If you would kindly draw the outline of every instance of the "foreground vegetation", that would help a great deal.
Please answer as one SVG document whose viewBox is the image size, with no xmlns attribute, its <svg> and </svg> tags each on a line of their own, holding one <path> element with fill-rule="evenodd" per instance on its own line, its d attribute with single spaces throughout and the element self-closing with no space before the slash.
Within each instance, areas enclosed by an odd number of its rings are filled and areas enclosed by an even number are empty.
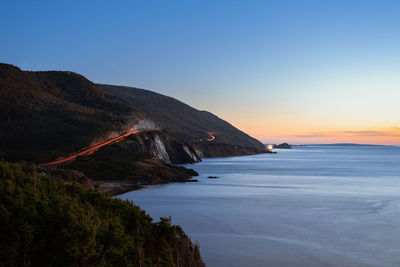
<svg viewBox="0 0 400 267">
<path fill-rule="evenodd" d="M 43 172 L 38 173 L 34 165 L 29 166 L 0 162 L 0 266 L 135 266 L 204 266 L 199 253 L 198 245 L 193 244 L 188 237 L 179 226 L 172 226 L 169 218 L 162 218 L 158 223 L 153 223 L 151 218 L 138 207 L 129 202 L 111 198 L 87 188 L 84 183 L 79 182 L 72 176 L 66 181 L 54 178 Z"/>
</svg>

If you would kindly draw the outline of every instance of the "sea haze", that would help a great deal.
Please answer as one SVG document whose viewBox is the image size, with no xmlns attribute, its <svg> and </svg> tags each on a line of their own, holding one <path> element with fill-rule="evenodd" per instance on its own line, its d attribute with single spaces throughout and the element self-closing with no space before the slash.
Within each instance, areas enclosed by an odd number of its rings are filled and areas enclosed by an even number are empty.
<svg viewBox="0 0 400 267">
<path fill-rule="evenodd" d="M 200 172 L 199 183 L 194 183 L 159 185 L 121 195 L 120 198 L 131 200 L 143 208 L 154 218 L 171 216 L 173 224 L 179 224 L 190 237 L 200 243 L 201 255 L 208 266 L 400 266 L 400 147 L 382 146 L 315 146 L 295 147 L 291 150 L 278 150 L 278 154 L 265 154 L 241 157 L 213 159 L 207 159 L 200 163 L 188 166 Z M 219 176 L 209 180 L 208 176 Z"/>
</svg>

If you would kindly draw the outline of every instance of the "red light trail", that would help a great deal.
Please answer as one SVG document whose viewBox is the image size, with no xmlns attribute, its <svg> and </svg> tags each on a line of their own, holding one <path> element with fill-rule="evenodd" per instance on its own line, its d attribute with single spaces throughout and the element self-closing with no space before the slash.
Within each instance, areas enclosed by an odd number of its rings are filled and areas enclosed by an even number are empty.
<svg viewBox="0 0 400 267">
<path fill-rule="evenodd" d="M 55 161 L 47 163 L 40 164 L 40 166 L 49 166 L 58 164 L 63 163 L 70 160 L 74 159 L 78 156 L 80 156 L 88 153 L 102 147 L 106 145 L 133 134 L 139 133 L 140 132 L 145 130 L 143 129 L 141 130 L 136 130 L 114 138 L 94 146 L 89 148 L 85 150 L 72 155 L 62 159 Z"/>
</svg>

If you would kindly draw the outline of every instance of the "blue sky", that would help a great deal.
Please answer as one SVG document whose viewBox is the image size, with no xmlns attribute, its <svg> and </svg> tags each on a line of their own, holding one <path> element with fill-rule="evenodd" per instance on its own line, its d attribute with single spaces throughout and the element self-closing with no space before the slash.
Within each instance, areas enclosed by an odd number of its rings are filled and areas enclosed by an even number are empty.
<svg viewBox="0 0 400 267">
<path fill-rule="evenodd" d="M 0 2 L 0 61 L 13 64 L 27 70 L 71 70 L 82 74 L 94 82 L 142 87 L 175 97 L 197 108 L 209 110 L 263 141 L 329 142 L 342 141 L 393 143 L 400 144 L 397 128 L 400 124 L 400 109 L 398 104 L 400 97 L 400 1 L 177 1 L 14 1 Z M 376 132 L 376 140 L 361 134 Z"/>
</svg>

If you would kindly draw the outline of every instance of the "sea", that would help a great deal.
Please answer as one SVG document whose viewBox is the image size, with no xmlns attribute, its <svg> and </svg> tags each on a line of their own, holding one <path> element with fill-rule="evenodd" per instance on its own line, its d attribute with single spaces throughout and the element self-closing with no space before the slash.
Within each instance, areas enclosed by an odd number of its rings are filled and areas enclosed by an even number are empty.
<svg viewBox="0 0 400 267">
<path fill-rule="evenodd" d="M 278 154 L 264 154 L 247 156 L 211 159 L 206 159 L 199 163 L 185 166 L 196 170 L 200 175 L 197 183 L 179 183 L 151 186 L 141 190 L 131 192 L 118 196 L 122 199 L 129 199 L 149 213 L 156 221 L 161 217 L 172 217 L 172 223 L 180 225 L 193 241 L 199 242 L 201 255 L 207 266 L 400 266 L 400 146 L 316 145 L 306 146 L 295 146 L 291 149 L 277 149 Z M 207 178 L 214 175 L 219 178 Z"/>
</svg>

